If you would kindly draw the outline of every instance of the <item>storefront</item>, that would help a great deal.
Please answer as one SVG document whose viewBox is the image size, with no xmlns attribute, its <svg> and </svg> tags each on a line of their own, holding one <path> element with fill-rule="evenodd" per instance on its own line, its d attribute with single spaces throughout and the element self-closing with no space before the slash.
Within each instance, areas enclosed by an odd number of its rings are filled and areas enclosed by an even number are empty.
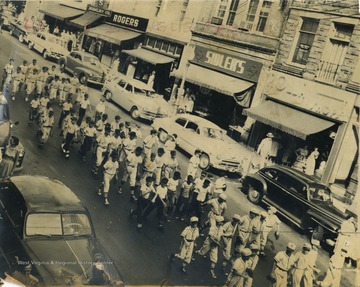
<svg viewBox="0 0 360 287">
<path fill-rule="evenodd" d="M 39 11 L 44 14 L 44 19 L 49 26 L 50 33 L 53 33 L 55 27 L 57 27 L 61 32 L 65 30 L 70 31 L 72 30 L 69 25 L 69 21 L 78 17 L 85 13 L 85 10 L 78 9 L 61 4 L 53 3 L 43 3 Z"/>
<path fill-rule="evenodd" d="M 256 149 L 262 140 L 271 134 L 273 140 L 278 142 L 276 151 L 272 161 L 276 163 L 295 167 L 304 171 L 308 160 L 311 153 L 316 154 L 313 175 L 319 178 L 323 183 L 336 183 L 336 176 L 345 186 L 345 182 L 351 176 L 352 162 L 346 161 L 347 168 L 341 158 L 343 153 L 349 153 L 345 145 L 347 134 L 352 131 L 349 127 L 349 123 L 353 114 L 354 104 L 356 95 L 327 85 L 281 73 L 273 70 L 265 88 L 262 92 L 265 100 L 257 106 L 244 110 L 245 115 L 255 120 L 249 138 L 248 147 Z M 339 165 L 342 165 L 342 179 L 334 174 L 339 172 Z"/>
<path fill-rule="evenodd" d="M 69 21 L 69 24 L 81 31 L 94 27 L 98 25 L 102 22 L 105 17 L 111 17 L 111 11 L 89 5 L 87 7 L 86 13 L 85 13 L 79 17 Z"/>
<path fill-rule="evenodd" d="M 262 67 L 262 64 L 240 53 L 230 52 L 221 48 L 215 49 L 209 46 L 196 45 L 193 58 L 184 70 L 176 70 L 171 75 L 180 81 L 185 80 L 184 86 L 187 96 L 192 95 L 194 99 L 194 113 L 207 118 L 222 127 L 228 130 L 229 125 L 238 126 L 242 125 L 246 117 L 242 115 L 242 110 L 251 106 L 251 102 Z"/>
<path fill-rule="evenodd" d="M 148 22 L 148 19 L 123 14 L 115 12 L 111 12 L 111 16 L 104 18 L 106 22 L 98 26 L 84 30 L 84 37 L 82 47 L 82 49 L 95 55 L 105 64 L 110 66 L 114 61 L 115 59 L 119 58 L 121 51 L 137 48 L 143 40 L 143 34 L 146 30 Z"/>
</svg>

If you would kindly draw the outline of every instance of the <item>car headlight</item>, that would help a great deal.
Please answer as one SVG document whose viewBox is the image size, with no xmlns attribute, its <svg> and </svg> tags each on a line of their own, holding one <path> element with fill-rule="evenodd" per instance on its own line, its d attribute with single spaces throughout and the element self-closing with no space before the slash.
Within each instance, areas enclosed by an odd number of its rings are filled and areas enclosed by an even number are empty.
<svg viewBox="0 0 360 287">
<path fill-rule="evenodd" d="M 223 157 L 221 156 L 223 155 L 219 154 L 215 157 L 219 160 Z"/>
<path fill-rule="evenodd" d="M 88 74 L 90 75 L 88 76 L 93 77 L 93 74 L 91 73 Z"/>
</svg>

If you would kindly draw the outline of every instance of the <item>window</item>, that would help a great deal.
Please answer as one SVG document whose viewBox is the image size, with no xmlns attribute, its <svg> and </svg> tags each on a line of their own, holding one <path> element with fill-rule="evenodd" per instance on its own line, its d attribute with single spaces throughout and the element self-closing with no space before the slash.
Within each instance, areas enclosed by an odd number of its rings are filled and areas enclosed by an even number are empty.
<svg viewBox="0 0 360 287">
<path fill-rule="evenodd" d="M 272 6 L 273 1 L 264 0 L 262 6 L 264 8 L 271 8 L 271 4 Z"/>
<path fill-rule="evenodd" d="M 223 18 L 225 16 L 226 10 L 228 3 L 228 1 L 226 0 L 222 0 L 219 6 L 218 12 L 217 15 L 219 18 Z"/>
<path fill-rule="evenodd" d="M 161 49 L 163 51 L 167 52 L 169 45 L 169 43 L 167 42 L 163 42 Z"/>
<path fill-rule="evenodd" d="M 182 118 L 178 118 L 175 122 L 181 126 L 184 127 L 187 121 L 186 119 Z"/>
<path fill-rule="evenodd" d="M 189 121 L 187 125 L 186 124 L 186 128 L 195 132 L 198 130 L 198 125 L 196 123 Z"/>
<path fill-rule="evenodd" d="M 260 0 L 251 0 L 250 3 L 247 15 L 246 21 L 251 22 L 253 22 L 254 21 L 256 12 L 258 7 L 259 1 Z"/>
<path fill-rule="evenodd" d="M 132 90 L 132 86 L 133 85 L 129 84 L 126 86 L 126 90 L 132 93 L 133 89 Z"/>
<path fill-rule="evenodd" d="M 172 54 L 174 54 L 176 50 L 176 45 L 174 44 L 170 44 L 169 47 L 168 52 Z"/>
<path fill-rule="evenodd" d="M 162 41 L 160 40 L 156 40 L 155 47 L 155 48 L 160 50 L 162 45 Z"/>
<path fill-rule="evenodd" d="M 318 20 L 308 18 L 304 18 L 303 21 L 300 31 L 300 33 L 298 41 L 295 50 L 293 58 L 293 62 L 305 65 L 307 62 L 310 52 L 317 30 L 319 22 Z"/>
<path fill-rule="evenodd" d="M 125 82 L 121 80 L 122 81 L 119 81 L 118 85 L 123 88 L 125 88 L 126 84 L 126 82 Z"/>
<path fill-rule="evenodd" d="M 155 45 L 155 39 L 151 37 L 150 38 L 149 36 L 147 45 L 151 47 L 154 47 Z"/>
<path fill-rule="evenodd" d="M 232 25 L 234 22 L 235 18 L 239 3 L 239 0 L 232 0 L 231 3 L 229 10 L 229 14 L 226 24 L 228 25 Z"/>
<path fill-rule="evenodd" d="M 176 54 L 177 55 L 181 55 L 182 51 L 183 51 L 183 47 L 179 46 L 177 46 L 176 51 L 175 55 Z"/>
<path fill-rule="evenodd" d="M 256 28 L 256 31 L 263 32 L 266 24 L 269 13 L 267 12 L 261 11 L 259 16 L 259 20 Z"/>
</svg>

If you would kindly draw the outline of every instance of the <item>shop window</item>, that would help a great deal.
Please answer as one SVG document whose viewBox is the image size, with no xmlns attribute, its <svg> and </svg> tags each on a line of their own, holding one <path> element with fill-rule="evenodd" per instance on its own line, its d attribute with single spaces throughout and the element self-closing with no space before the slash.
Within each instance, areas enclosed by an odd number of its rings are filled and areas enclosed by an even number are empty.
<svg viewBox="0 0 360 287">
<path fill-rule="evenodd" d="M 155 38 L 149 37 L 147 40 L 147 46 L 154 47 L 155 45 L 155 41 L 156 43 Z"/>
<path fill-rule="evenodd" d="M 168 52 L 172 54 L 174 54 L 176 50 L 176 45 L 174 44 L 170 44 L 169 47 Z"/>
<path fill-rule="evenodd" d="M 246 21 L 251 22 L 253 22 L 255 19 L 256 12 L 259 4 L 259 0 L 251 0 L 250 3 L 247 15 Z"/>
<path fill-rule="evenodd" d="M 303 21 L 300 31 L 299 37 L 295 50 L 293 58 L 293 62 L 298 63 L 304 65 L 306 65 L 310 52 L 311 48 L 313 44 L 314 40 L 318 27 L 319 21 L 315 19 L 308 18 L 304 18 Z"/>
<path fill-rule="evenodd" d="M 259 15 L 259 19 L 256 29 L 256 31 L 261 32 L 263 32 L 264 31 L 267 20 L 269 13 L 267 12 L 261 11 Z"/>
<path fill-rule="evenodd" d="M 175 55 L 176 54 L 177 55 L 181 55 L 183 50 L 183 47 L 179 46 L 177 46 L 176 51 Z"/>
<path fill-rule="evenodd" d="M 186 124 L 187 120 L 183 118 L 180 118 L 175 121 L 175 122 L 181 126 L 184 127 Z"/>
<path fill-rule="evenodd" d="M 169 43 L 167 42 L 163 42 L 161 49 L 163 51 L 167 52 L 168 51 Z"/>
<path fill-rule="evenodd" d="M 160 50 L 162 45 L 162 41 L 157 39 L 155 43 L 155 48 Z"/>
</svg>

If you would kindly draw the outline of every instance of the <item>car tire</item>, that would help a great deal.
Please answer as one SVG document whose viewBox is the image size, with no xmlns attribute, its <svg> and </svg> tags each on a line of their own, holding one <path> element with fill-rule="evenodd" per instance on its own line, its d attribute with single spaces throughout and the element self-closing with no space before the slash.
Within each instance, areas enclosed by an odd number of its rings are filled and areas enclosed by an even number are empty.
<svg viewBox="0 0 360 287">
<path fill-rule="evenodd" d="M 110 101 L 112 98 L 112 93 L 109 91 L 105 91 L 104 96 L 107 101 Z"/>
<path fill-rule="evenodd" d="M 82 74 L 79 75 L 79 82 L 82 84 L 87 84 L 87 80 L 88 80 L 86 75 L 82 73 Z"/>
<path fill-rule="evenodd" d="M 20 34 L 18 38 L 19 42 L 22 43 L 24 42 L 24 38 L 23 34 Z"/>
<path fill-rule="evenodd" d="M 251 185 L 248 186 L 247 196 L 248 200 L 252 203 L 254 204 L 258 204 L 260 203 L 262 198 L 262 194 L 259 190 L 255 188 Z"/>
<path fill-rule="evenodd" d="M 203 153 L 202 153 L 200 157 L 199 167 L 204 170 L 209 168 L 210 164 L 210 159 L 208 155 L 209 154 Z"/>
<path fill-rule="evenodd" d="M 49 55 L 50 54 L 46 51 L 48 50 L 44 50 L 42 54 L 43 57 L 46 61 L 48 59 Z"/>
<path fill-rule="evenodd" d="M 139 112 L 138 108 L 134 107 L 133 107 L 130 112 L 131 116 L 134 120 L 137 120 L 139 117 Z"/>
<path fill-rule="evenodd" d="M 168 138 L 168 133 L 164 130 L 161 129 L 159 132 L 158 137 L 160 142 L 164 144 L 167 140 Z"/>
<path fill-rule="evenodd" d="M 324 228 L 322 226 L 318 225 L 313 231 L 311 237 L 311 241 L 315 240 L 322 241 L 324 237 Z"/>
<path fill-rule="evenodd" d="M 13 30 L 11 28 L 9 31 L 10 36 L 11 35 L 13 35 Z"/>
<path fill-rule="evenodd" d="M 31 51 L 34 47 L 34 44 L 32 42 L 28 42 L 28 47 Z"/>
</svg>

